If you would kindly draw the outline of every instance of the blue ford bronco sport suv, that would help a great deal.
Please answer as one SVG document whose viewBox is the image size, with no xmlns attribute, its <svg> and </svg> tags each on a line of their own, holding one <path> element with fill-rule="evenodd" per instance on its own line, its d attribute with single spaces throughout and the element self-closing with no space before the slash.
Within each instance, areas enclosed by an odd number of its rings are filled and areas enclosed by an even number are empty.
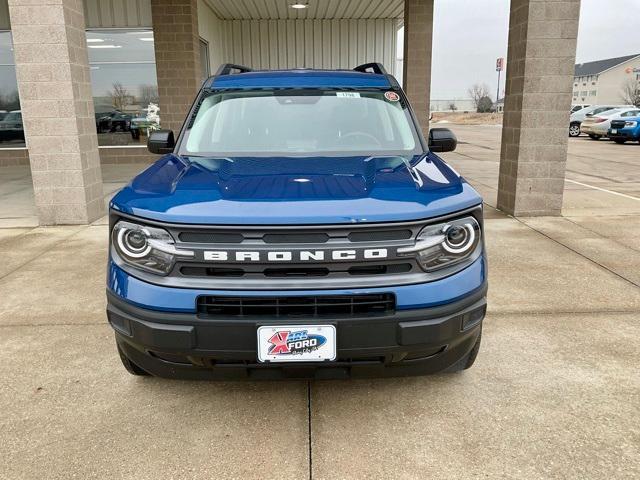
<svg viewBox="0 0 640 480">
<path fill-rule="evenodd" d="M 204 83 L 176 139 L 171 131 L 154 131 L 148 141 L 150 151 L 164 155 L 115 196 L 110 205 L 110 245 L 107 286 L 108 316 L 123 364 L 131 374 L 177 378 L 310 378 L 413 375 L 469 369 L 478 353 L 486 307 L 487 275 L 481 198 L 472 187 L 434 153 L 454 150 L 457 138 L 448 130 L 435 128 L 423 139 L 417 120 L 398 82 L 378 64 L 366 64 L 349 71 L 292 70 L 286 71 L 255 71 L 228 63 Z"/>
</svg>

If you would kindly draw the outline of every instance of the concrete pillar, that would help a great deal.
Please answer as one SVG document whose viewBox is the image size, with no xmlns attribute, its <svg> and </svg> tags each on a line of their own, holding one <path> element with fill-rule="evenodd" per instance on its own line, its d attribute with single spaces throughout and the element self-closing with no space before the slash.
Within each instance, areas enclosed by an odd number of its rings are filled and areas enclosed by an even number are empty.
<svg viewBox="0 0 640 480">
<path fill-rule="evenodd" d="M 571 103 L 580 4 L 580 0 L 511 0 L 505 103 L 502 139 L 498 197 L 498 208 L 510 214 L 518 216 L 561 215 L 568 141 L 569 111 Z"/>
<path fill-rule="evenodd" d="M 417 116 L 423 132 L 426 138 L 429 128 L 429 120 L 430 100 L 433 16 L 434 0 L 405 0 L 404 11 L 404 36 L 403 87 Z"/>
<path fill-rule="evenodd" d="M 9 0 L 9 7 L 19 93 L 39 219 L 41 225 L 64 224 L 85 224 L 95 220 L 104 214 L 103 191 L 85 34 L 85 25 L 82 0 Z"/>
<path fill-rule="evenodd" d="M 201 85 L 199 40 L 197 6 L 197 0 L 151 0 L 152 14 L 161 123 L 162 128 L 174 130 L 176 136 Z"/>
</svg>

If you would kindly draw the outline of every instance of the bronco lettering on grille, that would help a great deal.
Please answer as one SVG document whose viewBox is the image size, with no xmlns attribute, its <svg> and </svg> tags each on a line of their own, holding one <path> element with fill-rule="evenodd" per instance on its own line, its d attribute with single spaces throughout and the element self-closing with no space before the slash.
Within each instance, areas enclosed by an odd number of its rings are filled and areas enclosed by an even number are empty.
<svg viewBox="0 0 640 480">
<path fill-rule="evenodd" d="M 300 262 L 341 261 L 363 259 L 367 260 L 372 259 L 383 259 L 388 257 L 388 249 L 384 248 L 378 248 L 376 249 L 365 249 L 325 250 L 310 250 L 288 251 L 281 250 L 275 251 L 227 251 L 221 250 L 204 252 L 204 260 L 215 262 Z"/>
</svg>

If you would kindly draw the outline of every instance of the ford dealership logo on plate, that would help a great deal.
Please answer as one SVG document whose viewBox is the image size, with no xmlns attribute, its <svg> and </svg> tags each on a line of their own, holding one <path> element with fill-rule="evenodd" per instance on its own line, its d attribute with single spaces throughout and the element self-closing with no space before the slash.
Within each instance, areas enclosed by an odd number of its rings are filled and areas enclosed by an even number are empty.
<svg viewBox="0 0 640 480">
<path fill-rule="evenodd" d="M 258 328 L 258 358 L 260 362 L 298 362 L 302 361 L 313 362 L 334 360 L 336 356 L 336 328 L 332 325 L 306 325 L 290 326 L 263 326 Z"/>
<path fill-rule="evenodd" d="M 276 332 L 269 340 L 270 345 L 268 353 L 273 355 L 277 355 L 299 354 L 316 350 L 326 343 L 326 337 L 319 335 L 309 335 L 307 330 L 291 331 L 286 330 Z"/>
</svg>

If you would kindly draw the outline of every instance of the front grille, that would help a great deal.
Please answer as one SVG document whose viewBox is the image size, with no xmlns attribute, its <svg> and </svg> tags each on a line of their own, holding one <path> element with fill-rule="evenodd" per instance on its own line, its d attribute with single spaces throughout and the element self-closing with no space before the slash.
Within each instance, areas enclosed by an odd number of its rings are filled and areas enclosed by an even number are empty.
<svg viewBox="0 0 640 480">
<path fill-rule="evenodd" d="M 319 318 L 317 317 L 379 315 L 393 313 L 395 309 L 395 297 L 392 293 L 385 294 L 303 296 L 263 297 L 228 296 L 200 296 L 197 300 L 197 310 L 199 315 L 205 317 L 258 317 L 281 318 Z"/>
<path fill-rule="evenodd" d="M 614 128 L 619 129 L 624 128 L 625 124 L 625 121 L 615 120 L 614 119 L 611 123 L 611 128 Z"/>
<path fill-rule="evenodd" d="M 250 265 L 237 265 L 233 267 L 212 267 L 204 265 L 196 265 L 182 266 L 179 272 L 185 277 L 239 277 L 256 279 L 263 278 L 325 277 L 338 275 L 347 276 L 359 276 L 368 275 L 372 276 L 383 275 L 398 275 L 413 271 L 413 264 L 404 262 L 402 263 L 339 265 L 313 265 L 295 264 L 284 267 L 279 267 L 262 264 Z"/>
</svg>

